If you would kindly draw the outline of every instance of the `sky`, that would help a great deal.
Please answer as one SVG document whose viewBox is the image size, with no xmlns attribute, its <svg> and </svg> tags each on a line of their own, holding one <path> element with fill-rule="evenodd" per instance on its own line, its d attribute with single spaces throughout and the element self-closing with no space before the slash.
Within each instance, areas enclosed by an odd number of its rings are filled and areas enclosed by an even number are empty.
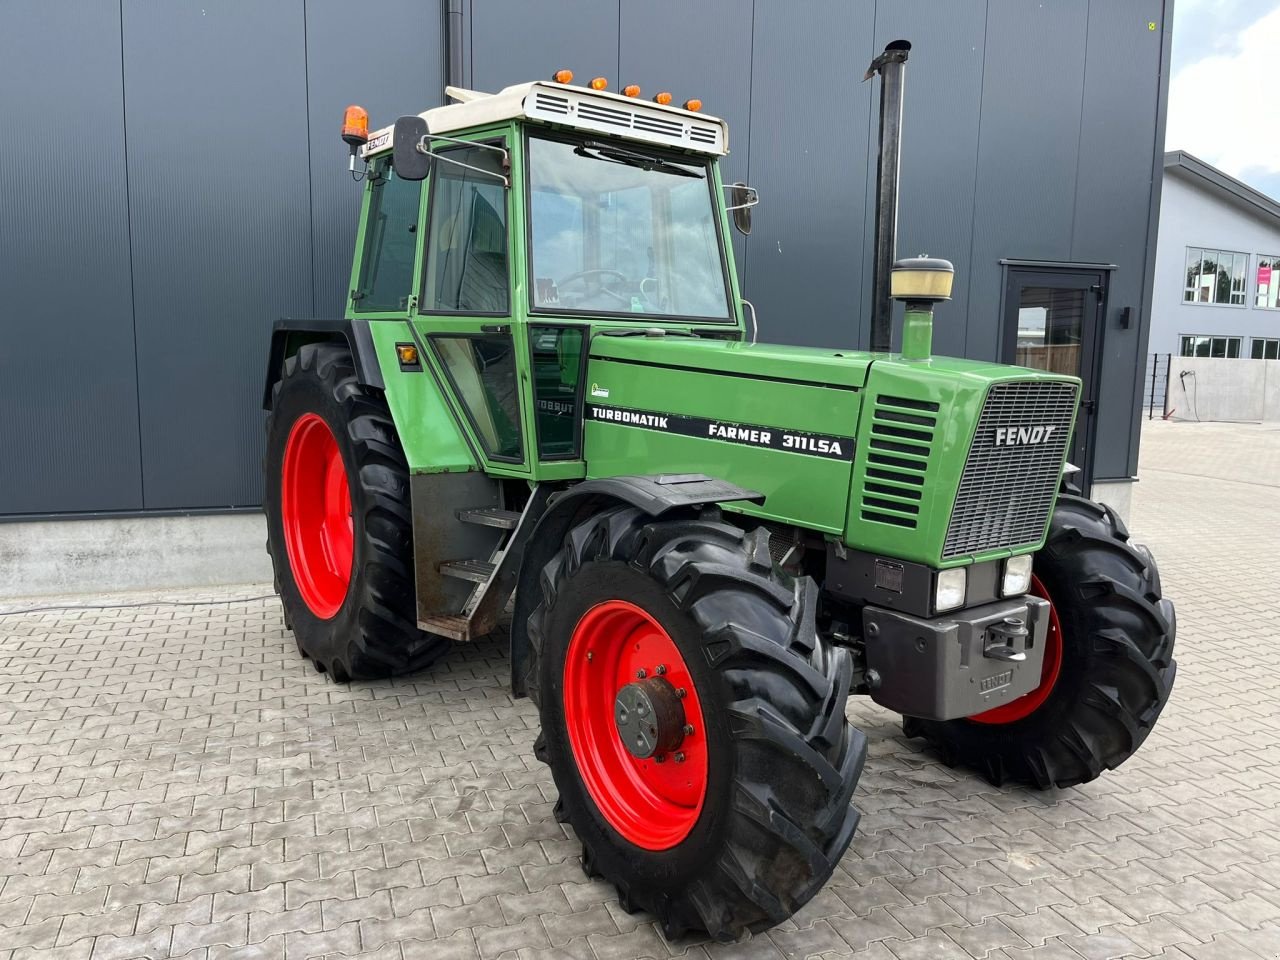
<svg viewBox="0 0 1280 960">
<path fill-rule="evenodd" d="M 1166 140 L 1166 149 L 1186 151 L 1280 201 L 1280 0 L 1175 0 L 1172 60 Z"/>
</svg>

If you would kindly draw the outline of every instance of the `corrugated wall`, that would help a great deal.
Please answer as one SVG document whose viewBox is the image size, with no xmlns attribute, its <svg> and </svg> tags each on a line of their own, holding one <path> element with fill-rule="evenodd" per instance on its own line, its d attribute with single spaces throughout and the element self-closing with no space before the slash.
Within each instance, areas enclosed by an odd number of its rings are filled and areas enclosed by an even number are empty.
<svg viewBox="0 0 1280 960">
<path fill-rule="evenodd" d="M 0 423 L 0 515 L 252 506 L 260 500 L 261 411 L 257 410 L 267 330 L 277 316 L 335 316 L 344 302 L 359 193 L 348 177 L 337 127 L 343 105 L 360 101 L 378 122 L 439 103 L 443 72 L 441 5 L 417 0 L 384 0 L 368 11 L 334 0 L 120 2 L 11 0 L 0 8 L 0 90 L 5 116 L 27 116 L 40 153 L 11 148 L 0 154 L 0 275 L 7 293 L 0 350 L 0 389 L 8 414 Z M 470 0 L 466 5 L 466 76 L 480 90 L 544 76 L 559 66 L 700 99 L 732 126 L 726 179 L 746 179 L 762 191 L 752 237 L 735 241 L 746 292 L 758 308 L 762 338 L 806 344 L 865 345 L 868 341 L 877 86 L 861 81 L 868 60 L 891 38 L 910 39 L 899 250 L 948 257 L 957 263 L 956 300 L 938 310 L 937 351 L 993 359 L 998 353 L 1004 258 L 1115 262 L 1105 346 L 1097 476 L 1127 476 L 1136 458 L 1132 394 L 1146 329 L 1118 327 L 1120 308 L 1141 316 L 1162 62 L 1168 33 L 1163 2 L 971 0 L 943 5 L 927 0 L 707 0 L 696 5 L 670 0 Z"/>
</svg>

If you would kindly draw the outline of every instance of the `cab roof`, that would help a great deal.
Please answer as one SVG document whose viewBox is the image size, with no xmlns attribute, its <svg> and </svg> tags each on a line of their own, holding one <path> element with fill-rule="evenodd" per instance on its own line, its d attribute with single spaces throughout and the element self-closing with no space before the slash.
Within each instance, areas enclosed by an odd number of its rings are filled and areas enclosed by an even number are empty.
<svg viewBox="0 0 1280 960">
<path fill-rule="evenodd" d="M 431 134 L 448 134 L 510 120 L 521 119 L 681 149 L 702 154 L 723 155 L 728 152 L 727 124 L 721 119 L 675 107 L 573 85 L 544 81 L 535 81 L 507 87 L 493 95 L 451 86 L 445 88 L 446 96 L 457 102 L 420 113 Z M 359 153 L 363 159 L 392 149 L 392 126 L 373 131 Z"/>
</svg>

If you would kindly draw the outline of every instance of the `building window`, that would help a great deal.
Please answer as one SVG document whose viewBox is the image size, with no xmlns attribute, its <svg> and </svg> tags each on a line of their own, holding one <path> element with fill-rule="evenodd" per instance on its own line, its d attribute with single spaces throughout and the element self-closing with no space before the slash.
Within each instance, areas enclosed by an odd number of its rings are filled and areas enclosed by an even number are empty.
<svg viewBox="0 0 1280 960">
<path fill-rule="evenodd" d="M 1245 253 L 1201 248 L 1187 248 L 1184 302 L 1242 306 L 1246 305 L 1246 287 L 1247 257 Z"/>
<path fill-rule="evenodd" d="M 1280 359 L 1280 339 L 1274 338 L 1251 338 L 1251 359 L 1266 359 L 1271 360 Z"/>
<path fill-rule="evenodd" d="M 1258 255 L 1257 260 L 1258 264 L 1256 278 L 1256 296 L 1255 307 L 1269 309 L 1280 309 L 1280 256 Z"/>
<path fill-rule="evenodd" d="M 1183 335 L 1181 339 L 1181 346 L 1180 355 L 1186 357 L 1239 358 L 1241 353 L 1242 337 Z"/>
</svg>

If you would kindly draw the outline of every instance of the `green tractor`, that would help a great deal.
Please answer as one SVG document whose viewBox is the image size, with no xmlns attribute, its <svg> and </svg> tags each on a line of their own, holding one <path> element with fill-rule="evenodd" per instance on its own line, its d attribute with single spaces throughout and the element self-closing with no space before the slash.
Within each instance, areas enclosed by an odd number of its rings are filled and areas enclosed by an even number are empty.
<svg viewBox="0 0 1280 960">
<path fill-rule="evenodd" d="M 902 44 L 872 64 L 883 80 L 877 287 L 906 305 L 900 353 L 758 344 L 735 271 L 730 226 L 749 230 L 753 190 L 720 181 L 728 128 L 690 102 L 573 84 L 568 72 L 489 95 L 448 87 L 449 103 L 370 134 L 362 111 L 349 109 L 343 136 L 363 162 L 363 203 L 345 320 L 279 322 L 273 331 L 266 387 L 265 507 L 278 593 L 301 654 L 338 682 L 423 670 L 451 646 L 490 633 L 509 612 L 511 684 L 540 710 L 535 755 L 550 765 L 559 794 L 555 812 L 581 839 L 583 869 L 616 885 L 622 907 L 651 911 L 669 938 L 694 930 L 727 940 L 786 920 L 830 878 L 859 821 L 850 801 L 866 757 L 866 738 L 846 720 L 846 698 L 857 693 L 903 715 L 904 732 L 992 780 L 1049 788 L 1083 783 L 1124 762 L 1145 740 L 1172 690 L 1175 620 L 1152 559 L 1109 508 L 1061 491 L 1080 383 L 1054 373 L 930 355 L 932 304 L 950 294 L 951 264 L 926 258 L 892 262 L 897 152 Z"/>
</svg>

